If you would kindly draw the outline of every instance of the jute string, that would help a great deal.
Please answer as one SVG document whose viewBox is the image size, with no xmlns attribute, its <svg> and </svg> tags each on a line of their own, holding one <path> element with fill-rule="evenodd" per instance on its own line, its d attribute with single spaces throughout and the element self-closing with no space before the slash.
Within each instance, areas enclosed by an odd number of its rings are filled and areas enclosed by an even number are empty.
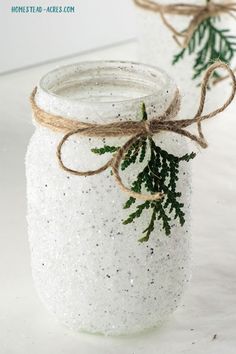
<svg viewBox="0 0 236 354">
<path fill-rule="evenodd" d="M 184 4 L 183 3 L 175 4 L 164 5 L 150 0 L 134 0 L 134 3 L 138 6 L 142 8 L 150 11 L 159 13 L 165 26 L 170 30 L 173 35 L 173 37 L 179 46 L 183 48 L 187 47 L 191 39 L 194 32 L 202 22 L 208 18 L 217 16 L 223 14 L 227 14 L 235 18 L 236 8 L 236 3 L 234 2 L 227 1 L 221 4 L 210 1 L 204 5 Z M 166 15 L 178 15 L 192 17 L 188 26 L 185 31 L 179 31 L 167 20 Z"/>
<path fill-rule="evenodd" d="M 197 143 L 203 148 L 208 147 L 202 131 L 202 121 L 212 118 L 226 109 L 234 99 L 236 91 L 236 78 L 229 66 L 221 62 L 216 62 L 206 70 L 201 86 L 201 91 L 199 107 L 193 119 L 171 120 L 178 115 L 180 104 L 180 94 L 177 90 L 174 98 L 169 107 L 164 114 L 150 120 L 144 121 L 133 121 L 117 122 L 106 124 L 97 124 L 81 122 L 75 119 L 70 119 L 60 116 L 48 113 L 42 109 L 35 103 L 36 87 L 32 93 L 30 99 L 34 116 L 37 123 L 50 129 L 56 132 L 66 133 L 57 146 L 57 156 L 60 167 L 65 171 L 71 174 L 79 176 L 89 176 L 99 174 L 111 166 L 114 178 L 122 191 L 137 199 L 153 201 L 163 198 L 163 193 L 159 193 L 148 195 L 140 193 L 136 193 L 124 185 L 119 172 L 121 162 L 130 148 L 138 139 L 152 136 L 164 131 L 171 132 L 184 136 Z M 62 148 L 64 144 L 71 136 L 76 134 L 89 137 L 131 137 L 113 156 L 106 164 L 95 170 L 84 171 L 74 170 L 65 166 L 62 156 Z M 231 93 L 223 105 L 217 109 L 207 114 L 203 115 L 209 81 L 211 76 L 214 71 L 220 68 L 226 70 L 232 81 Z M 197 125 L 198 134 L 191 134 L 186 128 L 196 123 Z"/>
</svg>

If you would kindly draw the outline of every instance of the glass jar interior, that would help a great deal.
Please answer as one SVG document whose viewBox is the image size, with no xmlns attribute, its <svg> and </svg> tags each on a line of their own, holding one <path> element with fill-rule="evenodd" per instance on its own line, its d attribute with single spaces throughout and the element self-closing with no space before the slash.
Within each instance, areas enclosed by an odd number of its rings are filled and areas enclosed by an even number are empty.
<svg viewBox="0 0 236 354">
<path fill-rule="evenodd" d="M 176 87 L 172 79 L 163 71 L 155 67 L 145 65 L 131 62 L 111 61 L 100 61 L 98 62 L 87 62 L 61 67 L 46 74 L 39 82 L 36 101 L 40 107 L 53 114 L 60 114 L 70 118 L 86 119 L 88 121 L 100 121 L 104 118 L 113 120 L 117 118 L 122 119 L 135 119 L 143 102 L 145 103 L 149 114 L 156 113 L 162 113 L 167 109 L 173 98 L 176 91 Z"/>
</svg>

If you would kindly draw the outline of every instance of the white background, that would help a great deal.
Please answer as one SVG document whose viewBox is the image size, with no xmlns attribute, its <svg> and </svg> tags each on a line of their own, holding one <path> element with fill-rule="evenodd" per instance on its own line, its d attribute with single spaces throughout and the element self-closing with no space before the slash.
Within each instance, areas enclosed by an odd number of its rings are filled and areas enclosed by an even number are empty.
<svg viewBox="0 0 236 354">
<path fill-rule="evenodd" d="M 72 55 L 115 43 L 128 40 L 134 37 L 134 31 L 133 5 L 131 0 L 21 0 L 2 0 L 0 3 L 0 44 L 1 48 L 0 63 L 0 73 L 66 56 Z M 75 6 L 76 12 L 69 14 L 47 13 L 49 14 L 19 14 L 11 13 L 11 6 L 24 6 L 22 5 L 41 6 L 43 7 L 56 5 L 60 6 Z"/>
</svg>

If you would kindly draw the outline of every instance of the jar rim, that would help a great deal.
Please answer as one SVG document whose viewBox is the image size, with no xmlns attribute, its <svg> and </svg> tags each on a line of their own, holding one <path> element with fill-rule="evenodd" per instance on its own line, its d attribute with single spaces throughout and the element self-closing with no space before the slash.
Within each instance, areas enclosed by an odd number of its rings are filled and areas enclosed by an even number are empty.
<svg viewBox="0 0 236 354">
<path fill-rule="evenodd" d="M 131 69 L 129 73 L 134 75 L 139 72 L 145 74 L 149 77 L 150 81 L 150 85 L 156 83 L 156 86 L 152 93 L 142 96 L 133 98 L 129 98 L 121 100 L 112 100 L 106 101 L 92 100 L 88 102 L 81 101 L 85 105 L 101 105 L 116 103 L 114 104 L 131 103 L 139 102 L 141 98 L 152 101 L 159 96 L 161 92 L 166 91 L 167 93 L 173 90 L 173 85 L 176 89 L 176 85 L 173 79 L 163 70 L 155 66 L 145 64 L 131 61 L 107 60 L 101 60 L 97 61 L 83 61 L 71 64 L 64 65 L 50 71 L 41 77 L 38 86 L 39 90 L 50 97 L 61 101 L 65 100 L 72 103 L 79 103 L 80 99 L 71 97 L 66 97 L 62 95 L 56 93 L 49 87 L 48 82 L 50 82 L 50 78 L 56 80 L 62 80 L 66 78 L 65 72 L 67 72 L 68 78 L 70 74 L 82 72 L 85 69 L 93 68 L 94 69 L 111 68 L 123 70 L 128 67 Z M 160 86 L 160 80 L 162 80 L 162 84 Z"/>
</svg>

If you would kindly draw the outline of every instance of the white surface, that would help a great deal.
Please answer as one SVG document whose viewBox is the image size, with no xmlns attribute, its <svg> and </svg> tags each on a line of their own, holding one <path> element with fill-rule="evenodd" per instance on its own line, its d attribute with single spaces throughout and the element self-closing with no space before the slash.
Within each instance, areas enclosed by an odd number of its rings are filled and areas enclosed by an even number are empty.
<svg viewBox="0 0 236 354">
<path fill-rule="evenodd" d="M 236 353 L 236 256 L 235 218 L 236 210 L 236 160 L 235 156 L 236 146 L 236 135 L 235 104 L 222 116 L 204 124 L 204 130 L 210 144 L 208 149 L 199 153 L 193 164 L 193 187 L 194 191 L 193 204 L 193 276 L 191 285 L 185 296 L 184 304 L 161 328 L 136 336 L 117 339 L 71 333 L 59 325 L 47 312 L 39 300 L 34 289 L 31 277 L 30 263 L 25 216 L 26 209 L 25 195 L 24 156 L 27 144 L 33 130 L 30 118 L 30 110 L 28 98 L 32 88 L 43 74 L 55 66 L 51 64 L 0 78 L 1 113 L 0 138 L 1 154 L 0 193 L 1 197 L 0 278 L 1 289 L 0 294 L 0 354 L 76 354 L 121 354 L 139 354 L 143 353 L 154 354 L 220 354 L 224 353 L 232 354 Z M 135 44 L 103 51 L 91 56 L 81 57 L 77 60 L 92 59 L 135 59 Z M 218 338 L 212 340 L 216 333 Z"/>
<path fill-rule="evenodd" d="M 131 0 L 97 0 L 42 0 L 38 1 L 26 0 L 15 0 L 13 1 L 1 1 L 0 6 L 0 22 L 1 26 L 0 37 L 1 48 L 0 65 L 0 72 L 3 72 L 51 60 L 52 59 L 62 57 L 112 44 L 118 42 L 127 40 L 134 37 L 134 21 Z M 75 6 L 75 13 L 11 13 L 11 6 L 40 6 L 44 9 L 50 6 Z"/>
</svg>

